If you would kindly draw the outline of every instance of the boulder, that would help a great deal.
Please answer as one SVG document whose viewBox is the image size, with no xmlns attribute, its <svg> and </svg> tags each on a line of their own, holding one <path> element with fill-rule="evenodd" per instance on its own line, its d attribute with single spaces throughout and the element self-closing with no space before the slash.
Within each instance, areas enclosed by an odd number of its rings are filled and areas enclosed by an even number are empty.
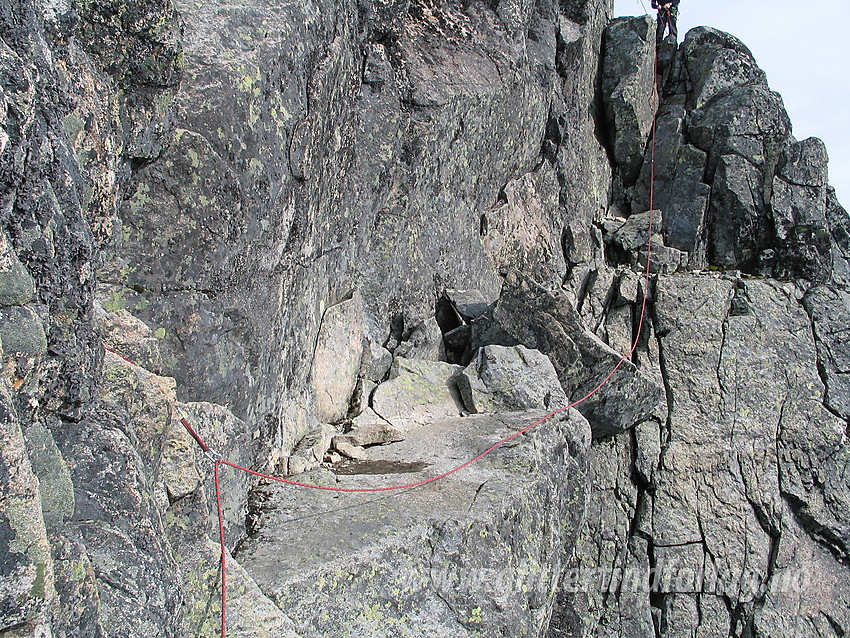
<svg viewBox="0 0 850 638">
<path fill-rule="evenodd" d="M 35 291 L 35 283 L 32 277 L 18 258 L 5 234 L 0 235 L 0 306 L 18 306 L 26 304 L 33 298 Z"/>
<path fill-rule="evenodd" d="M 404 340 L 398 345 L 394 352 L 394 356 L 410 359 L 421 359 L 435 361 L 445 360 L 446 353 L 441 330 L 435 318 L 431 317 L 416 326 L 406 335 Z"/>
<path fill-rule="evenodd" d="M 709 154 L 709 171 L 723 155 L 735 155 L 760 168 L 767 167 L 769 177 L 774 167 L 779 162 L 781 153 L 791 134 L 791 124 L 780 97 L 765 86 L 750 85 L 722 92 L 704 106 L 690 112 L 687 120 L 688 136 L 693 144 Z"/>
<path fill-rule="evenodd" d="M 390 370 L 389 380 L 379 385 L 374 392 L 372 402 L 373 410 L 382 418 L 404 433 L 414 427 L 431 424 L 435 420 L 459 415 L 463 410 L 463 404 L 456 386 L 456 376 L 461 367 L 441 362 L 396 358 Z"/>
<path fill-rule="evenodd" d="M 478 290 L 446 289 L 446 296 L 459 317 L 467 324 L 473 321 L 486 311 L 489 303 L 482 293 Z"/>
<path fill-rule="evenodd" d="M 339 422 L 346 417 L 351 397 L 355 389 L 362 359 L 363 325 L 363 310 L 362 299 L 359 293 L 355 293 L 351 298 L 327 309 L 324 314 L 316 343 L 311 370 L 311 383 L 316 399 L 316 416 L 321 421 L 331 423 Z"/>
<path fill-rule="evenodd" d="M 473 413 L 518 411 L 530 409 L 555 410 L 566 406 L 568 401 L 549 358 L 541 353 L 521 346 L 510 347 L 489 345 L 479 349 L 473 361 L 458 376 L 458 387 L 468 410 Z"/>
<path fill-rule="evenodd" d="M 454 351 L 464 353 L 469 345 L 472 333 L 472 326 L 465 324 L 455 328 L 444 334 L 443 336 L 446 347 Z"/>
<path fill-rule="evenodd" d="M 338 433 L 336 429 L 328 425 L 320 425 L 307 433 L 296 446 L 293 451 L 292 456 L 299 456 L 307 460 L 308 464 L 312 467 L 317 467 L 323 460 L 326 453 L 330 447 L 333 439 Z"/>
<path fill-rule="evenodd" d="M 613 232 L 612 240 L 618 244 L 626 251 L 637 251 L 648 243 L 651 229 L 653 235 L 659 232 L 663 224 L 662 211 L 655 210 L 634 214 L 627 218 L 624 223 Z"/>
<path fill-rule="evenodd" d="M 160 343 L 165 336 L 165 329 L 155 331 L 124 308 L 117 308 L 108 312 L 101 303 L 96 301 L 94 305 L 94 315 L 103 336 L 103 343 L 105 347 L 152 372 L 162 373 L 164 364 L 160 348 Z"/>
<path fill-rule="evenodd" d="M 8 306 L 10 307 L 0 307 L 0 339 L 2 339 L 3 351 L 7 356 L 26 357 L 39 357 L 47 352 L 47 340 L 42 322 L 38 315 L 29 307 Z"/>
<path fill-rule="evenodd" d="M 334 447 L 340 442 L 361 447 L 402 441 L 405 437 L 404 433 L 391 425 L 372 412 L 370 416 L 375 417 L 368 420 L 362 420 L 351 430 L 343 435 L 337 435 L 333 437 Z"/>
<path fill-rule="evenodd" d="M 667 246 L 657 239 L 653 239 L 650 252 L 646 246 L 641 247 L 637 253 L 634 266 L 638 271 L 643 270 L 645 271 L 648 265 L 650 273 L 657 274 L 672 274 L 687 266 L 688 262 L 688 253 Z"/>
<path fill-rule="evenodd" d="M 393 361 L 393 354 L 385 348 L 370 340 L 364 349 L 363 358 L 361 366 L 361 374 L 363 378 L 375 383 L 379 383 L 383 381 L 388 373 Z"/>
<path fill-rule="evenodd" d="M 333 444 L 336 451 L 343 456 L 352 460 L 364 460 L 368 458 L 367 454 L 363 447 L 355 445 L 341 438 L 339 440 L 335 437 Z"/>
<path fill-rule="evenodd" d="M 654 75 L 655 45 L 655 22 L 648 16 L 616 18 L 608 25 L 603 34 L 602 85 L 602 96 L 608 128 L 612 136 L 613 158 L 623 173 L 623 181 L 627 184 L 633 183 L 638 176 L 655 114 L 654 105 L 656 101 Z"/>
<path fill-rule="evenodd" d="M 603 437 L 628 428 L 648 418 L 663 396 L 663 390 L 646 376 L 621 354 L 613 350 L 585 328 L 580 317 L 563 291 L 548 291 L 529 279 L 511 273 L 506 279 L 499 300 L 491 311 L 474 325 L 474 345 L 481 347 L 488 345 L 522 346 L 538 350 L 548 356 L 570 401 L 581 399 L 592 392 L 608 377 L 608 381 L 576 408 L 590 421 L 595 437 Z"/>
</svg>

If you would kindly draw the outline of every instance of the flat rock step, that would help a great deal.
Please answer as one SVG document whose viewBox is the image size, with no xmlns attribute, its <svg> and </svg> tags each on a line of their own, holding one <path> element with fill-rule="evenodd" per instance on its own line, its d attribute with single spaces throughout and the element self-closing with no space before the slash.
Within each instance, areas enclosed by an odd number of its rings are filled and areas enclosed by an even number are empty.
<svg viewBox="0 0 850 638">
<path fill-rule="evenodd" d="M 587 458 L 591 437 L 588 423 L 575 409 L 550 419 L 468 467 L 441 480 L 418 488 L 387 492 L 346 494 L 275 484 L 259 487 L 251 500 L 256 519 L 252 536 L 241 546 L 237 558 L 258 584 L 295 622 L 302 637 L 422 636 L 454 638 L 464 636 L 540 636 L 545 629 L 567 550 L 578 528 L 587 481 Z M 491 445 L 544 415 L 532 412 L 450 418 L 409 432 L 403 442 L 366 449 L 367 459 L 339 464 L 339 475 L 322 468 L 298 478 L 344 488 L 380 487 L 413 483 L 442 473 L 476 456 Z"/>
</svg>

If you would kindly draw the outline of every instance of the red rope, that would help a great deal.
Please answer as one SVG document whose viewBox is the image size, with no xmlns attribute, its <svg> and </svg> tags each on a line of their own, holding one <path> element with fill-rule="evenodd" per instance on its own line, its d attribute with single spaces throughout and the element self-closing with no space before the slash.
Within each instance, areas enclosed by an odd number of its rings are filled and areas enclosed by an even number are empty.
<svg viewBox="0 0 850 638">
<path fill-rule="evenodd" d="M 654 164 L 656 137 L 657 85 L 657 68 L 658 60 L 656 51 L 654 68 L 653 117 L 651 153 L 650 196 L 647 257 L 645 285 L 637 334 L 629 352 L 621 358 L 609 374 L 586 395 L 564 407 L 550 413 L 511 435 L 498 441 L 476 456 L 460 465 L 433 477 L 408 484 L 368 488 L 349 488 L 325 486 L 289 480 L 266 474 L 240 466 L 223 459 L 206 445 L 184 415 L 180 420 L 182 424 L 214 464 L 214 480 L 221 552 L 221 638 L 226 638 L 226 549 L 220 488 L 219 467 L 224 465 L 258 477 L 298 487 L 334 492 L 351 493 L 368 493 L 394 491 L 415 488 L 444 479 L 476 462 L 504 444 L 522 435 L 556 415 L 579 405 L 593 396 L 607 383 L 625 361 L 631 358 L 637 348 L 644 325 L 647 295 L 649 289 L 653 220 L 652 211 L 654 207 Z M 131 364 L 137 365 L 109 348 L 104 349 Z"/>
<path fill-rule="evenodd" d="M 214 475 L 217 511 L 218 516 L 219 532 L 221 552 L 221 637 L 226 638 L 226 548 L 224 534 L 224 528 L 220 494 L 219 467 L 221 463 L 220 459 L 214 460 Z"/>
<path fill-rule="evenodd" d="M 520 436 L 556 415 L 580 404 L 592 397 L 606 384 L 624 362 L 632 356 L 637 346 L 642 330 L 645 315 L 646 295 L 644 295 L 637 335 L 628 354 L 622 356 L 616 365 L 602 381 L 583 397 L 569 404 L 550 413 L 511 435 L 500 440 L 472 459 L 443 473 L 427 479 L 408 484 L 367 488 L 348 488 L 318 485 L 289 480 L 271 475 L 264 474 L 235 464 L 222 459 L 221 463 L 255 476 L 299 487 L 335 492 L 354 493 L 366 493 L 402 490 L 418 487 L 440 480 L 474 463 L 504 444 Z M 648 288 L 649 278 L 649 271 L 647 270 L 646 282 Z M 651 217 L 650 219 L 650 235 L 651 233 Z"/>
</svg>

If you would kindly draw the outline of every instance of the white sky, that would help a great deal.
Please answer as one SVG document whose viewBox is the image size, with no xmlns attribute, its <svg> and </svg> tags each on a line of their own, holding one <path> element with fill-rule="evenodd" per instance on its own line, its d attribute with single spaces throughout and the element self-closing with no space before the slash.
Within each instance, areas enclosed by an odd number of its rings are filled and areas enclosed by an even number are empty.
<svg viewBox="0 0 850 638">
<path fill-rule="evenodd" d="M 829 177 L 843 206 L 850 210 L 850 39 L 846 27 L 846 19 L 850 14 L 850 2 L 846 0 L 822 0 L 812 3 L 784 0 L 680 0 L 679 40 L 694 26 L 706 25 L 731 33 L 743 41 L 753 53 L 759 65 L 767 74 L 771 89 L 781 94 L 793 125 L 795 137 L 801 140 L 811 136 L 820 137 L 825 143 L 830 157 Z M 649 0 L 615 0 L 615 16 L 644 14 L 644 7 L 654 15 Z"/>
</svg>

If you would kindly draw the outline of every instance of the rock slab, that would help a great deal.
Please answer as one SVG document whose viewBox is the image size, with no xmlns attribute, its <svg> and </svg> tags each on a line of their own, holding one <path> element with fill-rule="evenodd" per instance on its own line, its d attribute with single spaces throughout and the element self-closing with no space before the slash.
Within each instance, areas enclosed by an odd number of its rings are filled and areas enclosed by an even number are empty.
<svg viewBox="0 0 850 638">
<path fill-rule="evenodd" d="M 340 495 L 276 484 L 260 488 L 260 513 L 254 535 L 245 542 L 236 557 L 261 587 L 296 623 L 298 632 L 306 638 L 407 637 L 542 636 L 553 604 L 554 589 L 579 524 L 584 500 L 586 463 L 591 437 L 587 422 L 574 410 L 551 419 L 460 472 L 416 490 L 384 494 Z M 370 449 L 360 475 L 336 475 L 324 470 L 310 476 L 311 482 L 338 487 L 378 487 L 415 482 L 443 472 L 478 454 L 496 441 L 543 416 L 538 411 L 500 415 L 481 415 L 443 420 L 409 432 L 405 442 Z"/>
</svg>

